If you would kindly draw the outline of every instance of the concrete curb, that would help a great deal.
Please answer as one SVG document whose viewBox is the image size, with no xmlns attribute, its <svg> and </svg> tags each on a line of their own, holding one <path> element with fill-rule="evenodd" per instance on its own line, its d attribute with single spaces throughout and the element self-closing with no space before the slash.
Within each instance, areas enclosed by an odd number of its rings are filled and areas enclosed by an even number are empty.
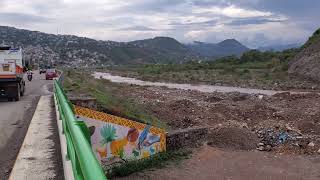
<svg viewBox="0 0 320 180">
<path fill-rule="evenodd" d="M 54 94 L 55 111 L 56 111 L 57 123 L 59 132 L 60 144 L 61 148 L 61 152 L 63 164 L 64 174 L 65 180 L 73 180 L 75 179 L 73 173 L 71 161 L 67 159 L 67 147 L 66 138 L 64 134 L 63 133 L 62 120 L 60 120 L 60 117 L 58 109 L 58 105 L 56 100 L 56 96 Z"/>
<path fill-rule="evenodd" d="M 35 112 L 28 128 L 28 130 L 15 162 L 14 166 L 10 175 L 9 180 L 47 179 L 53 179 L 56 177 L 56 173 L 54 169 L 55 165 L 52 159 L 54 156 L 52 149 L 55 149 L 54 143 L 49 137 L 53 134 L 50 128 L 52 118 L 50 113 L 52 109 L 51 105 L 52 95 L 42 96 L 39 101 Z"/>
</svg>

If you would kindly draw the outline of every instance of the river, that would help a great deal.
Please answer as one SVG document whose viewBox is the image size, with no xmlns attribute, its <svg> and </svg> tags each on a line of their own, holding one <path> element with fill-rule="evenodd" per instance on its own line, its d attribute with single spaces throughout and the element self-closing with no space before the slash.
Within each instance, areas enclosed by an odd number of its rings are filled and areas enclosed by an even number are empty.
<svg viewBox="0 0 320 180">
<path fill-rule="evenodd" d="M 225 86 L 207 85 L 201 85 L 185 84 L 171 83 L 159 82 L 143 81 L 135 78 L 125 77 L 110 74 L 110 73 L 95 72 L 94 74 L 93 74 L 95 78 L 101 78 L 109 80 L 112 82 L 119 83 L 123 83 L 136 85 L 143 86 L 161 86 L 173 89 L 194 90 L 211 93 L 212 92 L 225 92 L 223 93 L 232 92 L 236 92 L 252 94 L 275 95 L 273 94 L 284 92 L 284 91 L 265 90 L 248 88 L 234 87 Z"/>
</svg>

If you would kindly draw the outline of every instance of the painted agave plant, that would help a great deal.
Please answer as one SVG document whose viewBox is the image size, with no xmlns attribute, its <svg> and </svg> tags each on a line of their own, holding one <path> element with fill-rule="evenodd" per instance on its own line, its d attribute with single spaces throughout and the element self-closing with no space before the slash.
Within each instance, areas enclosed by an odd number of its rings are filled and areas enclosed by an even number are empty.
<svg viewBox="0 0 320 180">
<path fill-rule="evenodd" d="M 107 158 L 112 156 L 111 152 L 110 143 L 111 142 L 115 140 L 117 138 L 116 133 L 116 128 L 114 126 L 110 125 L 105 125 L 101 128 L 100 132 L 101 138 L 102 136 L 101 144 L 103 145 L 107 144 L 106 145 Z"/>
<path fill-rule="evenodd" d="M 115 126 L 109 125 L 105 125 L 101 128 L 100 132 L 101 138 L 102 136 L 101 144 L 104 145 L 115 140 L 117 136 L 116 135 L 116 128 L 113 127 Z"/>
</svg>

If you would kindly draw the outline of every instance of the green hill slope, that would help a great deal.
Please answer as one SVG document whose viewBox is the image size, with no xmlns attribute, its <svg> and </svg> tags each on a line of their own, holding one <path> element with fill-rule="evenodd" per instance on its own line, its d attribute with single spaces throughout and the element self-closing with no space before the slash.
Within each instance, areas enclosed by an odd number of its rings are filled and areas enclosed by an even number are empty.
<svg viewBox="0 0 320 180">
<path fill-rule="evenodd" d="M 309 78 L 318 81 L 320 81 L 320 29 L 318 29 L 309 39 L 303 46 L 301 50 L 290 63 L 290 66 L 288 72 L 291 74 L 293 74 L 305 77 L 305 78 Z"/>
<path fill-rule="evenodd" d="M 151 39 L 142 40 L 130 42 L 100 41 L 88 38 L 68 35 L 57 35 L 44 33 L 36 31 L 32 31 L 21 29 L 17 29 L 12 27 L 0 26 L 0 41 L 18 47 L 23 47 L 26 60 L 37 62 L 39 61 L 45 64 L 49 62 L 55 64 L 71 65 L 76 66 L 82 65 L 95 66 L 115 64 L 135 64 L 158 63 L 166 63 L 170 62 L 175 63 L 191 60 L 193 56 L 183 44 L 172 38 L 164 37 L 158 37 Z"/>
</svg>

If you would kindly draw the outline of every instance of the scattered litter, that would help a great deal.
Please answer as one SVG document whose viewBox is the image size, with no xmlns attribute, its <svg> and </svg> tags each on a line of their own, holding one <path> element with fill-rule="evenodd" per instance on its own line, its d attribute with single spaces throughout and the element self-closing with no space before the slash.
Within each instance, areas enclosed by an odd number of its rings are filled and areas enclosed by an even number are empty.
<svg viewBox="0 0 320 180">
<path fill-rule="evenodd" d="M 312 142 L 311 141 L 308 145 L 308 147 L 314 147 L 316 145 Z"/>
<path fill-rule="evenodd" d="M 286 133 L 280 133 L 278 139 L 279 143 L 284 144 L 282 143 L 286 143 L 285 142 L 288 137 L 288 134 Z"/>
<path fill-rule="evenodd" d="M 267 151 L 271 151 L 272 147 L 269 145 L 267 145 L 265 149 Z"/>
<path fill-rule="evenodd" d="M 257 150 L 262 151 L 264 151 L 264 147 L 263 146 L 259 146 L 257 149 Z"/>
</svg>

